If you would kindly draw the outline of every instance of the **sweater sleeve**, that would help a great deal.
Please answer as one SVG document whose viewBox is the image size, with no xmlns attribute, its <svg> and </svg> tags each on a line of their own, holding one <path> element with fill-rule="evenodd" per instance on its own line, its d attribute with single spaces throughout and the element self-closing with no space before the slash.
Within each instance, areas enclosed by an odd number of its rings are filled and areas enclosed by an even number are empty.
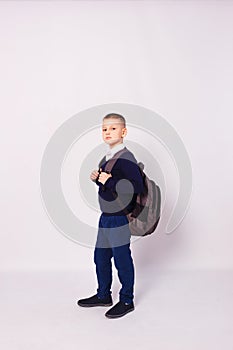
<svg viewBox="0 0 233 350">
<path fill-rule="evenodd" d="M 143 181 L 139 167 L 135 161 L 126 159 L 120 159 L 121 163 L 121 168 L 123 176 L 122 179 L 126 179 L 127 180 L 132 184 L 134 189 L 134 193 L 139 193 L 143 192 Z M 121 179 L 111 176 L 105 183 L 105 187 L 108 188 L 115 190 L 115 189 L 117 182 Z M 130 193 L 131 191 L 131 186 L 127 183 L 129 182 L 121 182 L 119 185 L 119 192 L 122 193 Z"/>
<path fill-rule="evenodd" d="M 96 179 L 96 180 L 93 181 L 99 186 L 104 185 Z"/>
<path fill-rule="evenodd" d="M 143 179 L 138 165 L 136 161 L 137 160 L 132 161 L 128 160 L 124 160 L 122 161 L 127 162 L 127 167 L 123 166 L 123 169 L 124 177 L 130 181 L 134 188 L 134 193 L 139 193 L 143 192 L 144 187 L 143 184 Z"/>
</svg>

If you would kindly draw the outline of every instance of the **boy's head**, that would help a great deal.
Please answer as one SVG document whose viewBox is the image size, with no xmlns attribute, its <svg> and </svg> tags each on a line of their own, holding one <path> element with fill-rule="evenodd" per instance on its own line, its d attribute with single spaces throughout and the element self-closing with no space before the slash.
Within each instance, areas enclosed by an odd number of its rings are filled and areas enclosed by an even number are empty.
<svg viewBox="0 0 233 350">
<path fill-rule="evenodd" d="M 111 148 L 118 144 L 122 143 L 123 142 L 123 138 L 127 135 L 127 131 L 125 118 L 121 115 L 116 113 L 111 113 L 106 115 L 103 119 L 102 130 L 102 135 L 104 142 L 108 144 Z"/>
</svg>

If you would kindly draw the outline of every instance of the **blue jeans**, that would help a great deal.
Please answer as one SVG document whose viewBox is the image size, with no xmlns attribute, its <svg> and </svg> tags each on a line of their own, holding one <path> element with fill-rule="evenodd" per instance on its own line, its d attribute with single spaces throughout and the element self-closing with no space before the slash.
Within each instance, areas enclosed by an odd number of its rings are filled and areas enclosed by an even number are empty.
<svg viewBox="0 0 233 350">
<path fill-rule="evenodd" d="M 128 225 L 128 220 L 125 215 L 117 216 L 107 216 L 102 213 L 99 220 L 99 225 L 97 239 L 94 252 L 94 261 L 96 265 L 96 270 L 98 285 L 97 293 L 98 297 L 103 298 L 111 294 L 112 276 L 112 266 L 111 259 L 113 256 L 115 266 L 118 272 L 118 276 L 122 287 L 119 293 L 120 301 L 131 303 L 134 297 L 133 293 L 134 285 L 134 267 L 130 247 L 130 240 L 131 234 Z"/>
</svg>

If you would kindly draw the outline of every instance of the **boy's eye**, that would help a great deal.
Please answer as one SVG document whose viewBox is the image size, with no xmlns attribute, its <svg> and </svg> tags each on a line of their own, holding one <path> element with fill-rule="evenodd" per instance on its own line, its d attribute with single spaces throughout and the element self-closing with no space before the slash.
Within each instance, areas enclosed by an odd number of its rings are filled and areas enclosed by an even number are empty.
<svg viewBox="0 0 233 350">
<path fill-rule="evenodd" d="M 111 129 L 115 130 L 117 128 L 114 127 Z M 108 129 L 103 129 L 103 131 L 106 131 Z"/>
</svg>

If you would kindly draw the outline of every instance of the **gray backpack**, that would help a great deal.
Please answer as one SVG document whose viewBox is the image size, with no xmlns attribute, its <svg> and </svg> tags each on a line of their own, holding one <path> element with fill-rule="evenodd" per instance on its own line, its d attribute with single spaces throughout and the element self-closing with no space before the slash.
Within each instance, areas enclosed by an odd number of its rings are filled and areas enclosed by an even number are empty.
<svg viewBox="0 0 233 350">
<path fill-rule="evenodd" d="M 132 236 L 145 236 L 150 234 L 154 232 L 158 224 L 160 219 L 161 209 L 161 191 L 158 185 L 152 180 L 148 178 L 144 171 L 144 164 L 138 161 L 138 165 L 143 179 L 144 188 L 142 193 L 138 193 L 136 199 L 136 203 L 134 208 L 132 212 L 126 213 L 129 223 L 129 228 Z M 126 147 L 125 148 L 117 152 L 112 158 L 108 160 L 105 167 L 105 171 L 110 173 L 113 167 L 117 160 L 124 152 L 128 151 Z M 112 192 L 114 196 L 121 206 L 123 206 L 119 198 L 113 190 Z M 99 169 L 105 160 L 105 156 L 99 163 Z"/>
</svg>

